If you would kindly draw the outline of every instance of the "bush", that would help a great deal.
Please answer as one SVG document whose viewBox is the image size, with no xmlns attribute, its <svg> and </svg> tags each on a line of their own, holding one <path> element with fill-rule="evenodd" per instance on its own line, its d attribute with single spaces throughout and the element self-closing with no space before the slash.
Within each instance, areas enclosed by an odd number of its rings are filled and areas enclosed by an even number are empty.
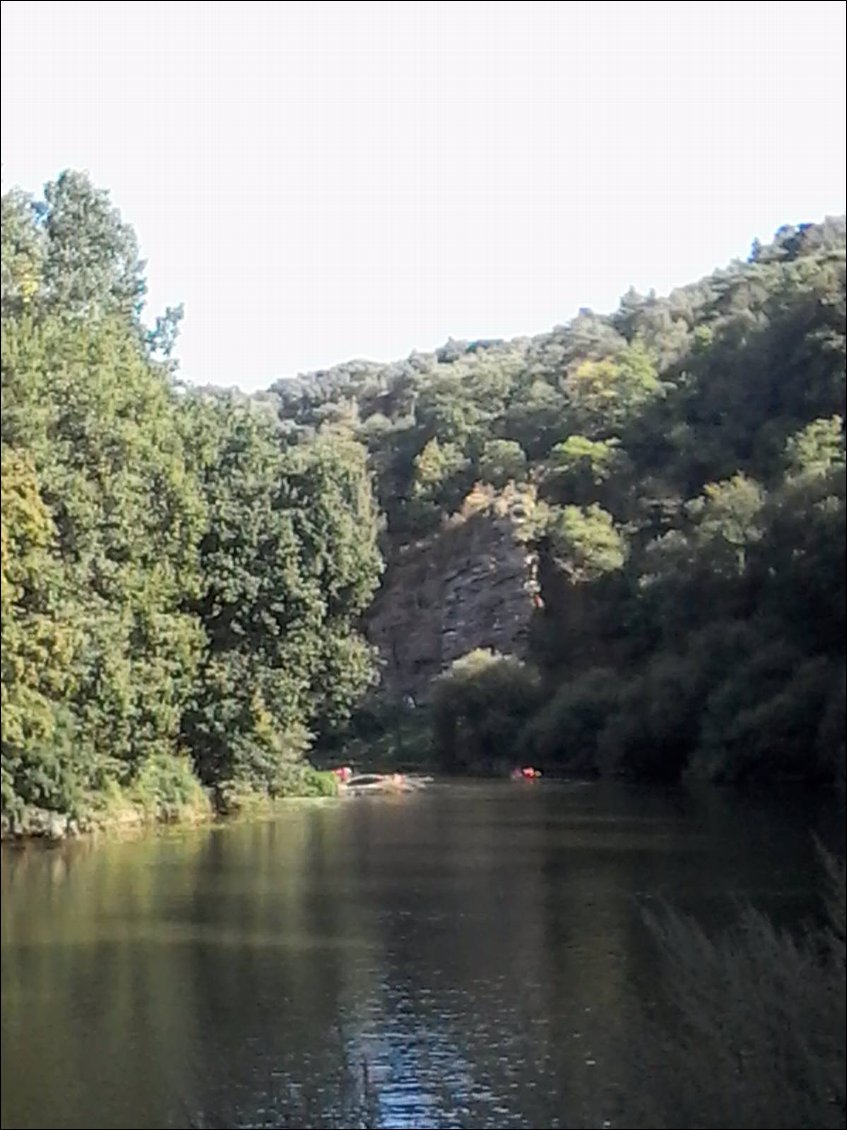
<svg viewBox="0 0 847 1130">
<path fill-rule="evenodd" d="M 153 821 L 167 823 L 208 816 L 211 809 L 210 800 L 193 771 L 190 760 L 186 757 L 166 754 L 159 754 L 146 761 L 128 794 L 128 799 L 142 808 L 147 818 Z"/>
<path fill-rule="evenodd" d="M 225 755 L 228 771 L 222 774 L 215 790 L 220 797 L 241 798 L 236 807 L 243 808 L 252 794 L 268 796 L 274 798 L 302 794 L 305 774 L 309 768 L 304 756 L 311 747 L 312 735 L 302 726 L 296 724 L 277 728 L 269 712 L 263 712 L 250 730 L 238 731 L 229 736 L 225 744 Z M 230 811 L 227 801 L 223 810 Z"/>
<path fill-rule="evenodd" d="M 630 680 L 622 689 L 616 709 L 608 719 L 598 742 L 599 761 L 604 771 L 648 779 L 675 780 L 681 775 L 696 740 L 706 673 L 696 658 L 664 654 L 654 661 L 643 675 Z"/>
<path fill-rule="evenodd" d="M 411 705 L 408 701 L 374 697 L 354 712 L 345 728 L 323 744 L 315 756 L 320 758 L 320 764 L 347 764 L 355 766 L 360 772 L 389 772 L 420 771 L 431 767 L 433 757 L 431 712 L 427 704 Z"/>
<path fill-rule="evenodd" d="M 775 927 L 767 917 L 747 907 L 735 927 L 721 936 L 711 937 L 696 922 L 671 912 L 647 917 L 649 927 L 662 952 L 667 967 L 667 1002 L 671 1010 L 662 1021 L 644 1013 L 627 1036 L 620 1060 L 634 1073 L 624 1086 L 621 1101 L 628 1127 L 756 1128 L 840 1128 L 845 1126 L 845 1022 L 844 865 L 824 856 L 829 888 L 827 927 L 796 936 Z"/>
<path fill-rule="evenodd" d="M 305 771 L 303 786 L 303 795 L 317 797 L 334 797 L 338 795 L 338 779 L 333 772 L 318 770 L 310 767 Z"/>
<path fill-rule="evenodd" d="M 511 481 L 519 481 L 525 478 L 527 470 L 527 460 L 525 452 L 515 440 L 494 439 L 486 442 L 479 460 L 479 472 L 481 479 L 497 488 L 501 488 Z"/>
<path fill-rule="evenodd" d="M 552 765 L 574 772 L 593 772 L 597 770 L 597 740 L 616 701 L 621 679 L 611 670 L 598 668 L 588 672 L 580 678 L 560 686 L 551 701 L 532 718 L 523 731 L 521 742 L 531 760 L 544 767 Z"/>
<path fill-rule="evenodd" d="M 738 668 L 709 697 L 702 723 L 697 763 L 708 775 L 718 780 L 740 782 L 757 777 L 780 778 L 801 778 L 813 781 L 832 780 L 837 772 L 836 737 L 825 731 L 816 749 L 815 736 L 831 726 L 832 696 L 830 692 L 836 672 L 832 661 L 822 657 L 797 662 L 788 650 L 780 646 L 766 649 Z"/>
<path fill-rule="evenodd" d="M 541 689 L 536 671 L 516 658 L 504 656 L 489 650 L 477 649 L 457 660 L 436 682 L 432 702 L 435 750 L 444 768 L 453 771 L 495 771 L 504 769 L 513 763 L 519 751 L 519 737 L 526 721 L 539 704 Z"/>
</svg>

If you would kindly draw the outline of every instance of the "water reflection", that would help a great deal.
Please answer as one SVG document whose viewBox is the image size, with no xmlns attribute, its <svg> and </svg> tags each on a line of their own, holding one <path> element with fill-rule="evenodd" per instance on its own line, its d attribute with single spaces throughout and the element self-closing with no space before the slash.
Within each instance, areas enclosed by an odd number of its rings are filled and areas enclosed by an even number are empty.
<svg viewBox="0 0 847 1130">
<path fill-rule="evenodd" d="M 344 1100 L 336 1084 L 344 1061 L 355 1079 L 364 1061 L 384 1127 L 601 1125 L 618 1034 L 634 1004 L 654 992 L 662 971 L 641 923 L 638 900 L 667 899 L 712 921 L 731 917 L 733 896 L 746 894 L 787 921 L 815 908 L 811 828 L 834 840 L 840 817 L 832 805 L 805 811 L 797 800 L 758 802 L 727 794 L 547 785 L 453 785 L 415 796 L 291 808 L 274 821 L 205 829 L 130 843 L 78 845 L 53 851 L 4 851 L 2 869 L 3 1127 L 184 1127 L 197 1111 L 243 1125 L 282 1124 L 293 1093 L 329 1125 Z"/>
</svg>

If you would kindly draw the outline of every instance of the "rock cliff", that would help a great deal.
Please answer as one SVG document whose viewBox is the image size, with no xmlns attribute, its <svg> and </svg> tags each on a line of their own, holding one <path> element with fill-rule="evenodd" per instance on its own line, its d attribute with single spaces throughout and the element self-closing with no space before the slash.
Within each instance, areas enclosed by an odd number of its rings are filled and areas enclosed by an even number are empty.
<svg viewBox="0 0 847 1130">
<path fill-rule="evenodd" d="M 460 509 L 441 530 L 424 541 L 399 548 L 389 555 L 389 564 L 381 588 L 369 614 L 367 628 L 369 638 L 379 649 L 382 667 L 380 693 L 392 697 L 412 697 L 418 702 L 426 701 L 431 682 L 456 659 L 478 647 L 524 657 L 528 648 L 529 625 L 537 590 L 535 556 L 526 545 L 526 532 L 536 502 L 531 488 L 508 488 L 499 494 L 490 488 L 476 487 Z"/>
</svg>

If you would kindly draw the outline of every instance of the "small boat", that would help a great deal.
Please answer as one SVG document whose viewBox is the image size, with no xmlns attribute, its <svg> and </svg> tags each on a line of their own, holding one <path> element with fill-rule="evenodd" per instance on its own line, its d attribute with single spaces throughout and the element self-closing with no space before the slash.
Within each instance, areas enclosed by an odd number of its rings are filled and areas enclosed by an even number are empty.
<svg viewBox="0 0 847 1130">
<path fill-rule="evenodd" d="M 430 782 L 432 778 L 420 777 L 411 777 L 396 773 L 387 775 L 377 774 L 365 774 L 352 776 L 339 782 L 339 790 L 342 795 L 359 795 L 409 793 L 421 790 Z"/>
<path fill-rule="evenodd" d="M 541 771 L 531 767 L 514 768 L 509 777 L 514 781 L 533 780 L 541 777 Z"/>
</svg>

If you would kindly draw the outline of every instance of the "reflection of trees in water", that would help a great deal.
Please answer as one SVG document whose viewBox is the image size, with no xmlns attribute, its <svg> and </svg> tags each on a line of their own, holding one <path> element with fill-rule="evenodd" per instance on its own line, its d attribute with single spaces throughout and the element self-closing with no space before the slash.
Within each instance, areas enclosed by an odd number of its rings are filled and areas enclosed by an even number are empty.
<svg viewBox="0 0 847 1130">
<path fill-rule="evenodd" d="M 366 1064 L 354 1065 L 347 1061 L 343 1036 L 338 1032 L 338 1039 L 331 1042 L 335 1058 L 333 1069 L 324 1075 L 294 1080 L 283 1067 L 267 1063 L 255 1063 L 248 1078 L 239 1078 L 230 1072 L 231 1065 L 224 1065 L 216 1085 L 207 1088 L 200 1109 L 182 1109 L 183 1118 L 171 1125 L 189 1126 L 194 1130 L 214 1130 L 226 1128 L 312 1128 L 316 1130 L 369 1130 L 381 1125 L 377 1093 L 370 1079 Z"/>
<path fill-rule="evenodd" d="M 544 1029 L 534 1042 L 523 1017 L 511 1016 L 514 1037 L 508 1046 L 479 1039 L 492 1034 L 484 1000 L 475 998 L 477 1024 L 468 1026 L 470 1000 L 453 1015 L 443 1012 L 444 985 L 430 994 L 422 1009 L 399 996 L 378 1019 L 386 1033 L 369 1051 L 384 1063 L 382 1073 L 357 1073 L 345 1058 L 350 1042 L 339 1031 L 333 1071 L 310 1089 L 296 1086 L 282 1071 L 252 1093 L 253 1106 L 201 1125 L 348 1127 L 518 1127 L 563 1125 L 549 1112 L 567 1096 L 571 1126 L 746 1128 L 844 1127 L 844 864 L 831 875 L 830 932 L 790 935 L 756 912 L 745 909 L 733 929 L 709 935 L 692 920 L 667 911 L 645 922 L 665 966 L 654 983 L 654 994 L 666 998 L 661 1009 L 645 997 L 616 1012 L 607 1011 L 616 1001 L 600 992 L 584 1010 L 572 998 L 563 1028 L 579 1022 L 584 1041 L 568 1065 L 566 1032 L 558 1027 Z M 487 1089 L 484 1081 L 493 1051 L 501 1053 L 496 1090 Z M 443 1059 L 447 1035 L 457 1042 L 451 1063 Z M 534 1096 L 536 1082 L 556 1082 L 561 1098 L 547 1088 Z M 591 1042 L 601 1050 L 583 1060 L 581 1080 L 577 1063 Z M 520 1084 L 509 1079 L 509 1065 L 521 1075 Z M 585 992 L 602 987 L 589 978 Z M 238 1091 L 227 1089 L 230 1103 Z"/>
<path fill-rule="evenodd" d="M 527 1127 L 630 1125 L 651 1079 L 636 1072 L 646 1043 L 643 1012 L 661 994 L 668 964 L 643 925 L 641 902 L 659 896 L 713 919 L 719 890 L 796 891 L 808 887 L 808 863 L 781 817 L 765 836 L 766 820 L 748 830 L 739 826 L 737 800 L 700 804 L 680 793 L 608 788 L 515 790 L 456 786 L 417 798 L 286 810 L 281 819 L 94 849 L 81 845 L 48 853 L 3 854 L 3 1055 L 15 1072 L 3 1093 L 3 1124 L 59 1124 L 182 1126 L 188 1124 L 256 1126 Z M 670 1031 L 671 1009 L 650 1013 L 653 1034 Z"/>
<path fill-rule="evenodd" d="M 580 824 L 566 834 L 564 819 L 542 795 L 529 823 L 503 793 L 495 815 L 469 808 L 436 806 L 410 830 L 405 807 L 361 807 L 326 865 L 318 834 L 312 829 L 311 877 L 285 927 L 296 932 L 299 914 L 310 937 L 370 938 L 367 945 L 352 947 L 341 964 L 322 953 L 313 979 L 301 961 L 295 984 L 276 983 L 285 1005 L 284 1027 L 290 1037 L 299 993 L 310 1020 L 299 1025 L 294 1047 L 280 1047 L 274 1029 L 276 1008 L 268 1001 L 261 1055 L 277 1084 L 321 1073 L 332 1087 L 341 1055 L 332 1037 L 333 1025 L 343 1015 L 345 1053 L 355 1062 L 366 1059 L 382 1125 L 556 1126 L 560 1118 L 595 1105 L 594 1084 L 627 976 L 619 941 L 636 909 L 619 877 L 620 853 L 609 853 L 609 866 L 597 868 L 596 843 Z M 325 897 L 341 858 L 347 862 L 335 901 Z M 243 1009 L 250 968 L 232 970 Z M 250 1079 L 257 1052 L 251 1045 L 243 1068 Z M 377 882 L 373 860 L 380 860 Z"/>
<path fill-rule="evenodd" d="M 161 1124 L 160 1097 L 192 1036 L 190 1011 L 185 1010 L 186 951 L 162 917 L 161 902 L 168 886 L 174 899 L 185 895 L 191 881 L 192 840 L 180 843 L 180 868 L 167 868 L 167 884 L 162 884 L 162 866 L 173 854 L 165 839 L 101 846 L 86 841 L 50 849 L 32 848 L 3 854 L 3 1071 L 5 1085 L 3 1089 L 3 1125 L 66 1125 L 77 1116 L 95 1121 L 101 1111 L 133 1111 L 135 1120 L 152 1127 Z M 31 1110 L 39 1113 L 39 1122 L 22 1122 Z M 17 1114 L 12 1118 L 8 1105 L 13 1095 Z"/>
</svg>

